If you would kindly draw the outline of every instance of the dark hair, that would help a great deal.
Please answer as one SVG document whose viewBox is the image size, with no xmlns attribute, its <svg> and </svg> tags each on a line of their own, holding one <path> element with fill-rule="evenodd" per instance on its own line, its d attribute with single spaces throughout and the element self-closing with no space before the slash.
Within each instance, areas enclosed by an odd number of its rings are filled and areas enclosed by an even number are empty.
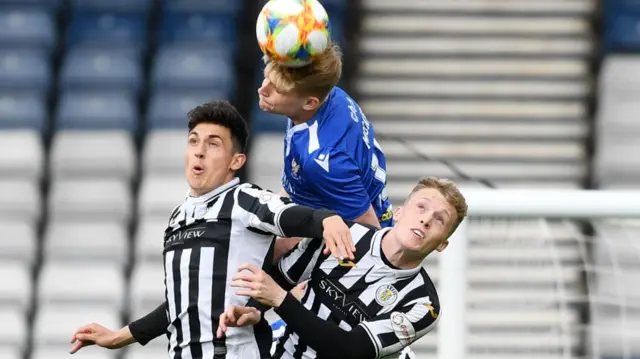
<svg viewBox="0 0 640 359">
<path fill-rule="evenodd" d="M 198 106 L 190 111 L 188 114 L 189 121 L 187 126 L 190 133 L 198 124 L 207 123 L 219 125 L 229 129 L 235 150 L 241 153 L 245 152 L 246 147 L 249 136 L 249 130 L 246 122 L 236 108 L 227 101 L 221 100 L 214 100 Z"/>
</svg>

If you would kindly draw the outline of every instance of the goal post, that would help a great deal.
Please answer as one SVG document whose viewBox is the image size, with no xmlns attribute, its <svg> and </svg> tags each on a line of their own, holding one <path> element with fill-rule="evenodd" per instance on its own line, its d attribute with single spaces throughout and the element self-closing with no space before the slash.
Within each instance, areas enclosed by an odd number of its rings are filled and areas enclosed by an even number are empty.
<svg viewBox="0 0 640 359">
<path fill-rule="evenodd" d="M 533 189 L 461 189 L 468 203 L 468 217 L 459 227 L 452 236 L 448 247 L 438 258 L 438 289 L 442 310 L 442 315 L 437 326 L 437 359 L 467 359 L 467 307 L 469 239 L 468 235 L 470 219 L 481 217 L 495 217 L 508 219 L 527 218 L 597 219 L 612 218 L 640 218 L 640 191 L 629 190 Z"/>
</svg>

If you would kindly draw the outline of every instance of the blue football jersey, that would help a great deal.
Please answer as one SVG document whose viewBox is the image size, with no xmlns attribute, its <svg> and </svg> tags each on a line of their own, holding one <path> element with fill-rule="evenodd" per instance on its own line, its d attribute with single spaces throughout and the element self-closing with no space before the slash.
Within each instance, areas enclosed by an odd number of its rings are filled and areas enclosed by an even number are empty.
<svg viewBox="0 0 640 359">
<path fill-rule="evenodd" d="M 312 119 L 303 124 L 295 125 L 289 120 L 284 149 L 284 170 L 282 178 L 283 187 L 295 203 L 315 208 L 326 208 L 335 211 L 345 219 L 353 220 L 365 213 L 371 204 L 383 228 L 393 224 L 392 208 L 386 192 L 386 161 L 383 152 L 375 138 L 373 127 L 355 101 L 339 87 L 335 87 Z"/>
</svg>

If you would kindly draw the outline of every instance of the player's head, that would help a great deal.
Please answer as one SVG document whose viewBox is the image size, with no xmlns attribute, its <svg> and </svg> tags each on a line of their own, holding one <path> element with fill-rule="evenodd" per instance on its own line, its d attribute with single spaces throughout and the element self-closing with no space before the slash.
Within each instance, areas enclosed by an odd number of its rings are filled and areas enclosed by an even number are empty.
<svg viewBox="0 0 640 359">
<path fill-rule="evenodd" d="M 267 59 L 267 63 L 264 72 L 264 80 L 258 91 L 261 109 L 268 112 L 285 115 L 292 118 L 300 117 L 307 113 L 315 113 L 331 91 L 340 80 L 342 72 L 342 56 L 338 45 L 331 45 L 309 65 L 297 68 L 285 67 Z"/>
<path fill-rule="evenodd" d="M 403 205 L 395 210 L 394 216 L 397 222 L 394 228 L 395 238 L 404 251 L 412 252 L 417 257 L 424 258 L 434 250 L 442 251 L 448 246 L 448 239 L 465 217 L 467 213 L 467 206 L 465 198 L 455 184 L 449 180 L 430 177 L 420 179 Z"/>
<path fill-rule="evenodd" d="M 237 110 L 228 101 L 212 101 L 205 104 L 198 106 L 189 112 L 188 135 L 186 154 L 186 177 L 193 195 L 200 195 L 209 192 L 232 179 L 236 171 L 242 167 L 246 160 L 245 149 L 249 135 L 246 122 Z"/>
</svg>

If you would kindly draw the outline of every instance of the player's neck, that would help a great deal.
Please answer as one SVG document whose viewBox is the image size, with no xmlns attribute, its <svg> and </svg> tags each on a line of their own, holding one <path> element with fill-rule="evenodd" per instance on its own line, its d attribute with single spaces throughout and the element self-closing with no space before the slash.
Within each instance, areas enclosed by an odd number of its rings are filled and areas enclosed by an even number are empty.
<svg viewBox="0 0 640 359">
<path fill-rule="evenodd" d="M 290 117 L 291 121 L 296 125 L 297 125 L 308 122 L 308 121 L 312 120 L 317 110 L 313 111 L 304 111 L 300 114 L 297 116 Z"/>
<path fill-rule="evenodd" d="M 393 230 L 391 230 L 382 238 L 381 247 L 383 254 L 391 264 L 400 269 L 413 269 L 421 265 L 424 258 L 416 257 L 415 254 L 405 251 L 395 238 L 395 234 Z"/>
</svg>

